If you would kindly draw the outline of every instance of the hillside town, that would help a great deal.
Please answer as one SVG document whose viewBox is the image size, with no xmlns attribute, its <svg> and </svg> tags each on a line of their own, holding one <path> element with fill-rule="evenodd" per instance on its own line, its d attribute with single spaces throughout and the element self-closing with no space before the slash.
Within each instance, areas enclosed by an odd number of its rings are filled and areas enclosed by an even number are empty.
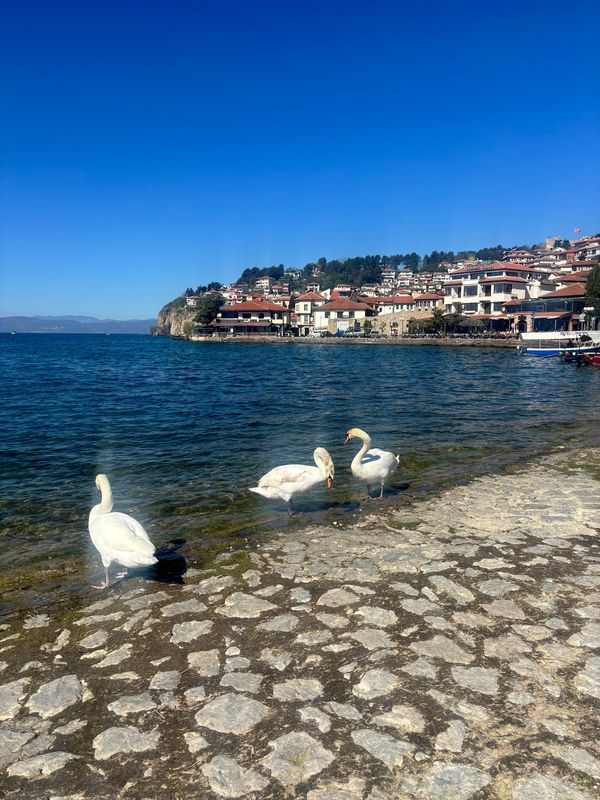
<svg viewBox="0 0 600 800">
<path fill-rule="evenodd" d="M 596 328 L 597 321 L 585 304 L 587 278 L 600 260 L 600 236 L 596 235 L 569 241 L 552 237 L 530 249 L 513 249 L 504 251 L 500 260 L 481 260 L 473 257 L 440 262 L 435 271 L 417 271 L 401 265 L 381 267 L 379 281 L 355 285 L 346 282 L 322 290 L 319 265 L 314 265 L 308 278 L 299 270 L 287 270 L 280 279 L 261 274 L 253 283 L 237 282 L 229 285 L 213 284 L 205 291 L 185 291 L 186 310 L 200 309 L 211 296 L 218 301 L 214 317 L 208 321 L 196 321 L 188 333 L 216 336 L 243 335 L 316 337 L 335 336 L 400 336 L 428 333 L 457 326 L 478 334 L 504 337 L 532 331 L 573 331 Z"/>
</svg>

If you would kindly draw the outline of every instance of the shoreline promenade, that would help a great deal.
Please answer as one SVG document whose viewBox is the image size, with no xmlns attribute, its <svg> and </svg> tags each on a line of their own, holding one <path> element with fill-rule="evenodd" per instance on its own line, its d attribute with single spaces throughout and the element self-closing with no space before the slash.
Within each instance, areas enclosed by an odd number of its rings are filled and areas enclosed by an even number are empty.
<svg viewBox="0 0 600 800">
<path fill-rule="evenodd" d="M 593 449 L 556 452 L 505 474 L 482 477 L 406 508 L 381 510 L 376 501 L 365 503 L 360 517 L 350 525 L 317 526 L 274 537 L 249 553 L 251 567 L 238 568 L 224 558 L 210 571 L 191 565 L 181 586 L 131 579 L 103 593 L 85 592 L 70 612 L 47 610 L 2 619 L 0 663 L 0 782 L 4 797 L 25 800 L 54 797 L 72 800 L 220 798 L 350 800 L 593 800 L 600 792 L 600 754 L 597 706 L 600 695 L 600 455 Z"/>
</svg>

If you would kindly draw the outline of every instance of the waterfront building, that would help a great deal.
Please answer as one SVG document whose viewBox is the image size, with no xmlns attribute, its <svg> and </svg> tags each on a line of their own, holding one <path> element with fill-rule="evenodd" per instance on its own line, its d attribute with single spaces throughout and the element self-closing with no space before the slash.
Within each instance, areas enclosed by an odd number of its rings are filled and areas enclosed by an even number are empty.
<svg viewBox="0 0 600 800">
<path fill-rule="evenodd" d="M 575 331 L 584 329 L 586 320 L 584 311 L 586 288 L 585 283 L 570 283 L 558 289 L 543 294 L 536 298 L 522 299 L 513 299 L 505 304 L 504 310 L 510 322 L 510 328 L 516 332 L 530 332 L 563 330 L 564 331 Z"/>
<path fill-rule="evenodd" d="M 298 296 L 295 300 L 294 311 L 296 318 L 295 325 L 298 329 L 299 336 L 306 336 L 314 330 L 314 309 L 326 303 L 326 298 L 316 292 L 310 291 Z"/>
<path fill-rule="evenodd" d="M 219 335 L 234 334 L 242 334 L 283 335 L 290 327 L 291 318 L 290 309 L 264 299 L 254 299 L 246 301 L 225 305 L 221 307 L 213 324 L 214 331 Z"/>
<path fill-rule="evenodd" d="M 496 261 L 487 265 L 481 264 L 476 267 L 464 267 L 449 274 L 449 279 L 444 285 L 444 307 L 445 313 L 461 312 L 466 315 L 486 320 L 492 318 L 507 320 L 503 310 L 506 303 L 514 299 L 524 300 L 540 296 L 543 285 L 548 283 L 551 276 L 549 269 L 511 262 L 502 262 Z"/>
<path fill-rule="evenodd" d="M 333 334 L 350 330 L 356 330 L 363 326 L 367 318 L 375 317 L 376 312 L 371 306 L 363 302 L 357 302 L 348 298 L 336 298 L 314 308 L 314 330 Z"/>
</svg>

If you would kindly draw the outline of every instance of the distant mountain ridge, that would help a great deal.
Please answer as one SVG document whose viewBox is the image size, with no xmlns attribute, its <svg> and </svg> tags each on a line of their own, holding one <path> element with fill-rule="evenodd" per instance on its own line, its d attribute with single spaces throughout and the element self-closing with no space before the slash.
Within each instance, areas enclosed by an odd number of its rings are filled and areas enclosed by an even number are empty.
<svg viewBox="0 0 600 800">
<path fill-rule="evenodd" d="M 150 334 L 152 327 L 156 325 L 156 319 L 132 320 L 115 320 L 107 319 L 101 320 L 93 317 L 73 315 L 57 316 L 45 316 L 38 315 L 30 317 L 20 316 L 0 317 L 0 333 L 12 332 L 21 333 L 67 333 L 90 334 Z"/>
</svg>

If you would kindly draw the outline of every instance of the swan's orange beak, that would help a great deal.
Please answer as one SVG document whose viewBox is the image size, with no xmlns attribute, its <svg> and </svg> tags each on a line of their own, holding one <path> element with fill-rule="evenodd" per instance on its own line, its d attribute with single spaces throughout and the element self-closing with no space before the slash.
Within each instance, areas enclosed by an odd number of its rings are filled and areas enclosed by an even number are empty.
<svg viewBox="0 0 600 800">
<path fill-rule="evenodd" d="M 348 443 L 350 439 L 350 438 L 347 433 L 344 438 L 343 445 L 349 444 Z"/>
<path fill-rule="evenodd" d="M 327 487 L 329 491 L 332 487 L 333 481 L 331 477 L 328 477 L 327 480 Z"/>
</svg>

